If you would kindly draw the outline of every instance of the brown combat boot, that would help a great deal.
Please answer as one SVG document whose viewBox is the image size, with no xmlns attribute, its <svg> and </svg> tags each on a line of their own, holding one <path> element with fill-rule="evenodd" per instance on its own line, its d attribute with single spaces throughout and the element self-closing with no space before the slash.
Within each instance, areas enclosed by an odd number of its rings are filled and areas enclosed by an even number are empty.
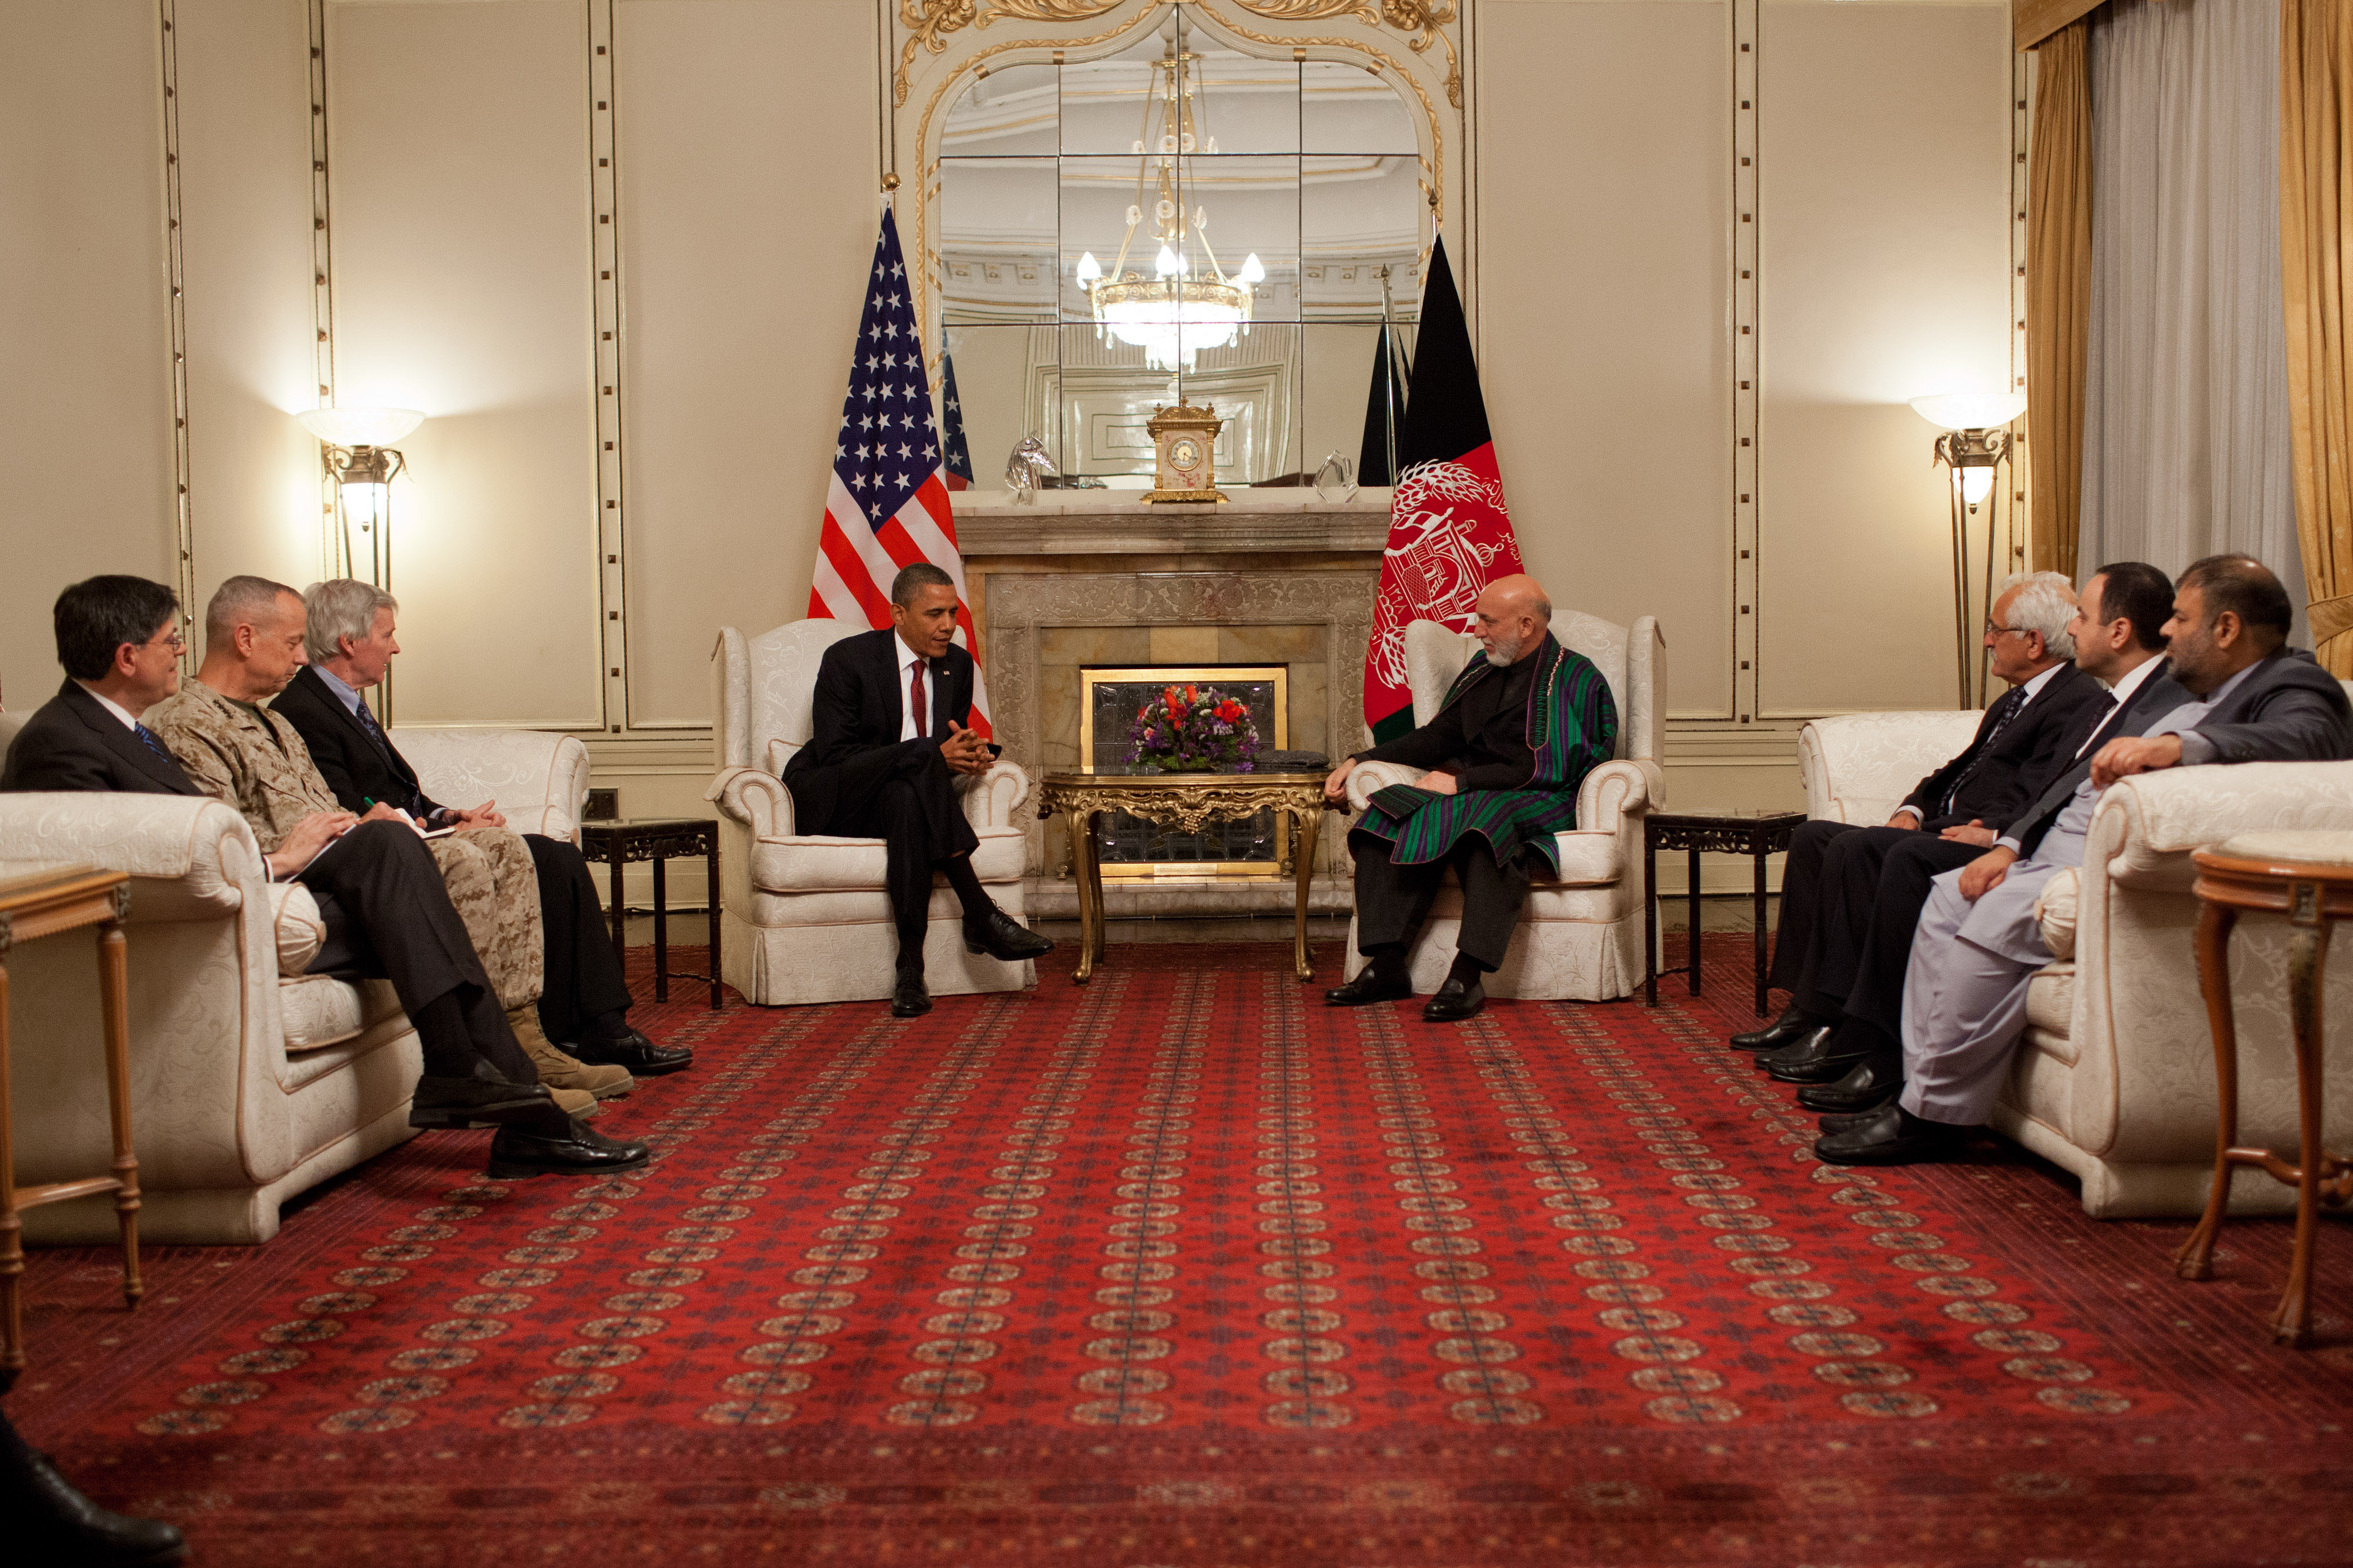
<svg viewBox="0 0 2353 1568">
<path fill-rule="evenodd" d="M 561 1051 L 546 1038 L 536 1016 L 536 1005 L 528 1005 L 507 1011 L 507 1017 L 518 1041 L 535 1067 L 540 1080 L 561 1098 L 565 1090 L 582 1091 L 599 1100 L 628 1094 L 634 1087 L 634 1079 L 628 1069 L 616 1066 L 585 1063 Z"/>
</svg>

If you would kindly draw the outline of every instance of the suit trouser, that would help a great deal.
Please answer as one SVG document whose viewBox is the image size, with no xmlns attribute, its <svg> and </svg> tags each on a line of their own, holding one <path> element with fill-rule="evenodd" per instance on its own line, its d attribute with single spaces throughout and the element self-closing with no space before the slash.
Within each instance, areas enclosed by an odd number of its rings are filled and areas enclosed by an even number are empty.
<svg viewBox="0 0 2353 1568">
<path fill-rule="evenodd" d="M 1845 885 L 1850 895 L 1837 914 L 1854 954 L 1851 980 L 1843 995 L 1822 994 L 1816 1003 L 1827 1009 L 1820 1016 L 1857 1020 L 1878 1031 L 1888 1042 L 1901 1037 L 1906 969 L 1922 914 L 1936 878 L 1965 866 L 1987 851 L 1980 847 L 1905 830 L 1874 829 L 1872 834 L 1883 834 L 1884 850 L 1874 879 L 1852 874 Z M 1858 858 L 1874 846 L 1860 841 L 1849 855 Z M 1833 974 L 1832 965 L 1825 963 L 1824 975 Z"/>
<path fill-rule="evenodd" d="M 2025 1027 L 2026 995 L 2033 973 L 2052 959 L 2041 936 L 2033 904 L 2042 886 L 2065 862 L 2037 858 L 2014 864 L 2003 881 L 1973 904 L 1959 892 L 1957 872 L 1936 877 L 1909 954 L 1902 1028 L 1906 1084 L 1899 1099 L 1903 1108 L 1929 1121 L 1974 1126 L 1988 1120 Z"/>
<path fill-rule="evenodd" d="M 580 850 L 568 841 L 526 834 L 522 837 L 533 860 L 541 910 L 544 985 L 538 1005 L 541 1026 L 552 1041 L 580 1042 L 586 1021 L 601 1013 L 626 1011 L 633 1001 L 614 952 L 594 879 Z"/>
<path fill-rule="evenodd" d="M 1443 858 L 1409 866 L 1394 861 L 1391 842 L 1359 828 L 1350 833 L 1348 843 L 1354 864 L 1358 951 L 1370 957 L 1385 951 L 1403 952 L 1422 926 L 1448 868 L 1452 868 L 1462 889 L 1462 908 L 1455 951 L 1492 973 L 1501 965 L 1530 888 L 1529 871 L 1517 857 L 1508 865 L 1498 865 L 1489 841 L 1478 834 L 1465 834 Z"/>
<path fill-rule="evenodd" d="M 829 820 L 803 832 L 882 838 L 886 846 L 886 881 L 902 962 L 919 962 L 927 921 L 934 866 L 974 851 L 979 844 L 954 784 L 957 776 L 933 742 L 913 740 L 869 752 L 834 768 L 835 805 Z"/>
<path fill-rule="evenodd" d="M 1819 902 L 1822 895 L 1824 861 L 1832 847 L 1861 829 L 1855 825 L 1823 819 L 1809 819 L 1793 831 L 1785 863 L 1769 984 L 1797 994 L 1804 984 L 1819 923 Z"/>
<path fill-rule="evenodd" d="M 480 1052 L 507 1079 L 521 1083 L 537 1082 L 537 1072 L 509 1030 L 494 988 L 451 901 L 434 858 L 414 831 L 399 822 L 361 823 L 331 845 L 295 878 L 313 891 L 328 919 L 329 936 L 306 973 L 387 979 L 412 1021 L 438 999 L 456 993 L 467 1024 L 467 1041 L 427 1041 L 427 1047 L 445 1057 L 461 1045 Z"/>
</svg>

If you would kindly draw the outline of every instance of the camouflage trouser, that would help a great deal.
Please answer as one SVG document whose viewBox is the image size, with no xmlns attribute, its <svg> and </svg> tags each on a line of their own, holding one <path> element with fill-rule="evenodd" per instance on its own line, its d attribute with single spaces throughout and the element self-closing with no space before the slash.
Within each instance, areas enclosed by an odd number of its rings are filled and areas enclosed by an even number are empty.
<svg viewBox="0 0 2353 1568">
<path fill-rule="evenodd" d="M 521 837 L 506 829 L 475 829 L 454 834 L 428 842 L 451 901 L 463 922 L 502 1007 L 510 1010 L 538 1002 L 543 988 L 542 914 L 533 860 Z"/>
</svg>

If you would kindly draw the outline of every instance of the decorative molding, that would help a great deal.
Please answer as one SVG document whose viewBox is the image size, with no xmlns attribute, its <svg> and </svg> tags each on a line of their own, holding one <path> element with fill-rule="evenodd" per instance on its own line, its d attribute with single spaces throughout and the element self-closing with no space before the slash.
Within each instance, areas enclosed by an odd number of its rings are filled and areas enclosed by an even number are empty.
<svg viewBox="0 0 2353 1568">
<path fill-rule="evenodd" d="M 1761 563 L 1763 545 L 1758 522 L 1761 423 L 1761 194 L 1758 104 L 1761 71 L 1761 0 L 1734 0 L 1731 10 L 1732 169 L 1733 212 L 1727 216 L 1731 233 L 1733 304 L 1731 334 L 1733 389 L 1730 449 L 1734 503 L 1732 577 L 1733 596 L 1731 708 L 1722 718 L 1746 725 L 1757 720 L 1761 679 Z"/>
<path fill-rule="evenodd" d="M 162 116 L 165 243 L 168 279 L 169 370 L 174 419 L 172 437 L 174 492 L 174 572 L 176 590 L 184 611 L 195 603 L 189 425 L 190 410 L 186 370 L 187 349 L 179 157 L 180 151 L 175 0 L 159 0 L 159 41 L 162 80 Z M 193 672 L 199 654 L 193 637 L 180 655 L 184 671 Z"/>
<path fill-rule="evenodd" d="M 1114 9 L 1125 0 L 993 0 L 984 12 L 974 0 L 900 0 L 899 20 L 909 35 L 901 51 L 892 88 L 892 106 L 903 106 L 910 92 L 910 74 L 918 47 L 935 56 L 946 51 L 949 36 L 968 26 L 982 28 L 1001 18 L 1062 24 L 1086 22 Z M 1180 0 L 1155 0 L 1155 10 L 1161 4 L 1175 4 Z"/>
<path fill-rule="evenodd" d="M 621 270 L 613 0 L 590 0 L 588 6 L 588 136 L 595 413 L 599 610 L 602 729 L 618 735 L 629 722 L 623 446 Z"/>
<path fill-rule="evenodd" d="M 1313 22 L 1354 17 L 1371 26 L 1384 21 L 1400 32 L 1419 32 L 1408 45 L 1417 54 L 1425 53 L 1434 41 L 1444 46 L 1448 64 L 1444 83 L 1450 103 L 1459 110 L 1463 105 L 1459 56 L 1452 41 L 1441 29 L 1457 19 L 1457 8 L 1446 0 L 1381 0 L 1377 12 L 1369 0 L 1233 0 L 1244 9 L 1264 19 L 1280 22 Z"/>
<path fill-rule="evenodd" d="M 334 322 L 332 281 L 332 219 L 327 101 L 325 0 L 310 0 L 307 6 L 309 36 L 307 66 L 310 95 L 311 187 L 313 222 L 311 237 L 316 396 L 319 408 L 333 406 L 335 378 Z M 332 577 L 347 574 L 346 542 L 336 522 L 336 482 L 322 462 L 320 476 L 321 523 L 320 548 L 322 576 Z"/>
</svg>

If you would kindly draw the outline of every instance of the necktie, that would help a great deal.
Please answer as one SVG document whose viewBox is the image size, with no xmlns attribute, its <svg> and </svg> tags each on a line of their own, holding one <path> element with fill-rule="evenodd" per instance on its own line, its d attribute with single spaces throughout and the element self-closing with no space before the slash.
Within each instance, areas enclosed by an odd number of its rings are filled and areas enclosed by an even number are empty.
<svg viewBox="0 0 2353 1568">
<path fill-rule="evenodd" d="M 913 715 L 915 738 L 928 738 L 928 721 L 927 706 L 924 700 L 923 679 L 925 666 L 923 660 L 918 658 L 910 664 L 909 711 Z"/>
<path fill-rule="evenodd" d="M 153 731 L 142 724 L 134 722 L 134 730 L 139 739 L 148 747 L 159 755 L 176 763 L 176 760 Z"/>
<path fill-rule="evenodd" d="M 2014 688 L 2001 700 L 1990 731 L 1970 763 L 1957 774 L 1940 805 L 1939 816 L 1953 816 L 1958 794 L 1983 764 L 2007 725 L 2024 704 L 2025 688 Z"/>
</svg>

